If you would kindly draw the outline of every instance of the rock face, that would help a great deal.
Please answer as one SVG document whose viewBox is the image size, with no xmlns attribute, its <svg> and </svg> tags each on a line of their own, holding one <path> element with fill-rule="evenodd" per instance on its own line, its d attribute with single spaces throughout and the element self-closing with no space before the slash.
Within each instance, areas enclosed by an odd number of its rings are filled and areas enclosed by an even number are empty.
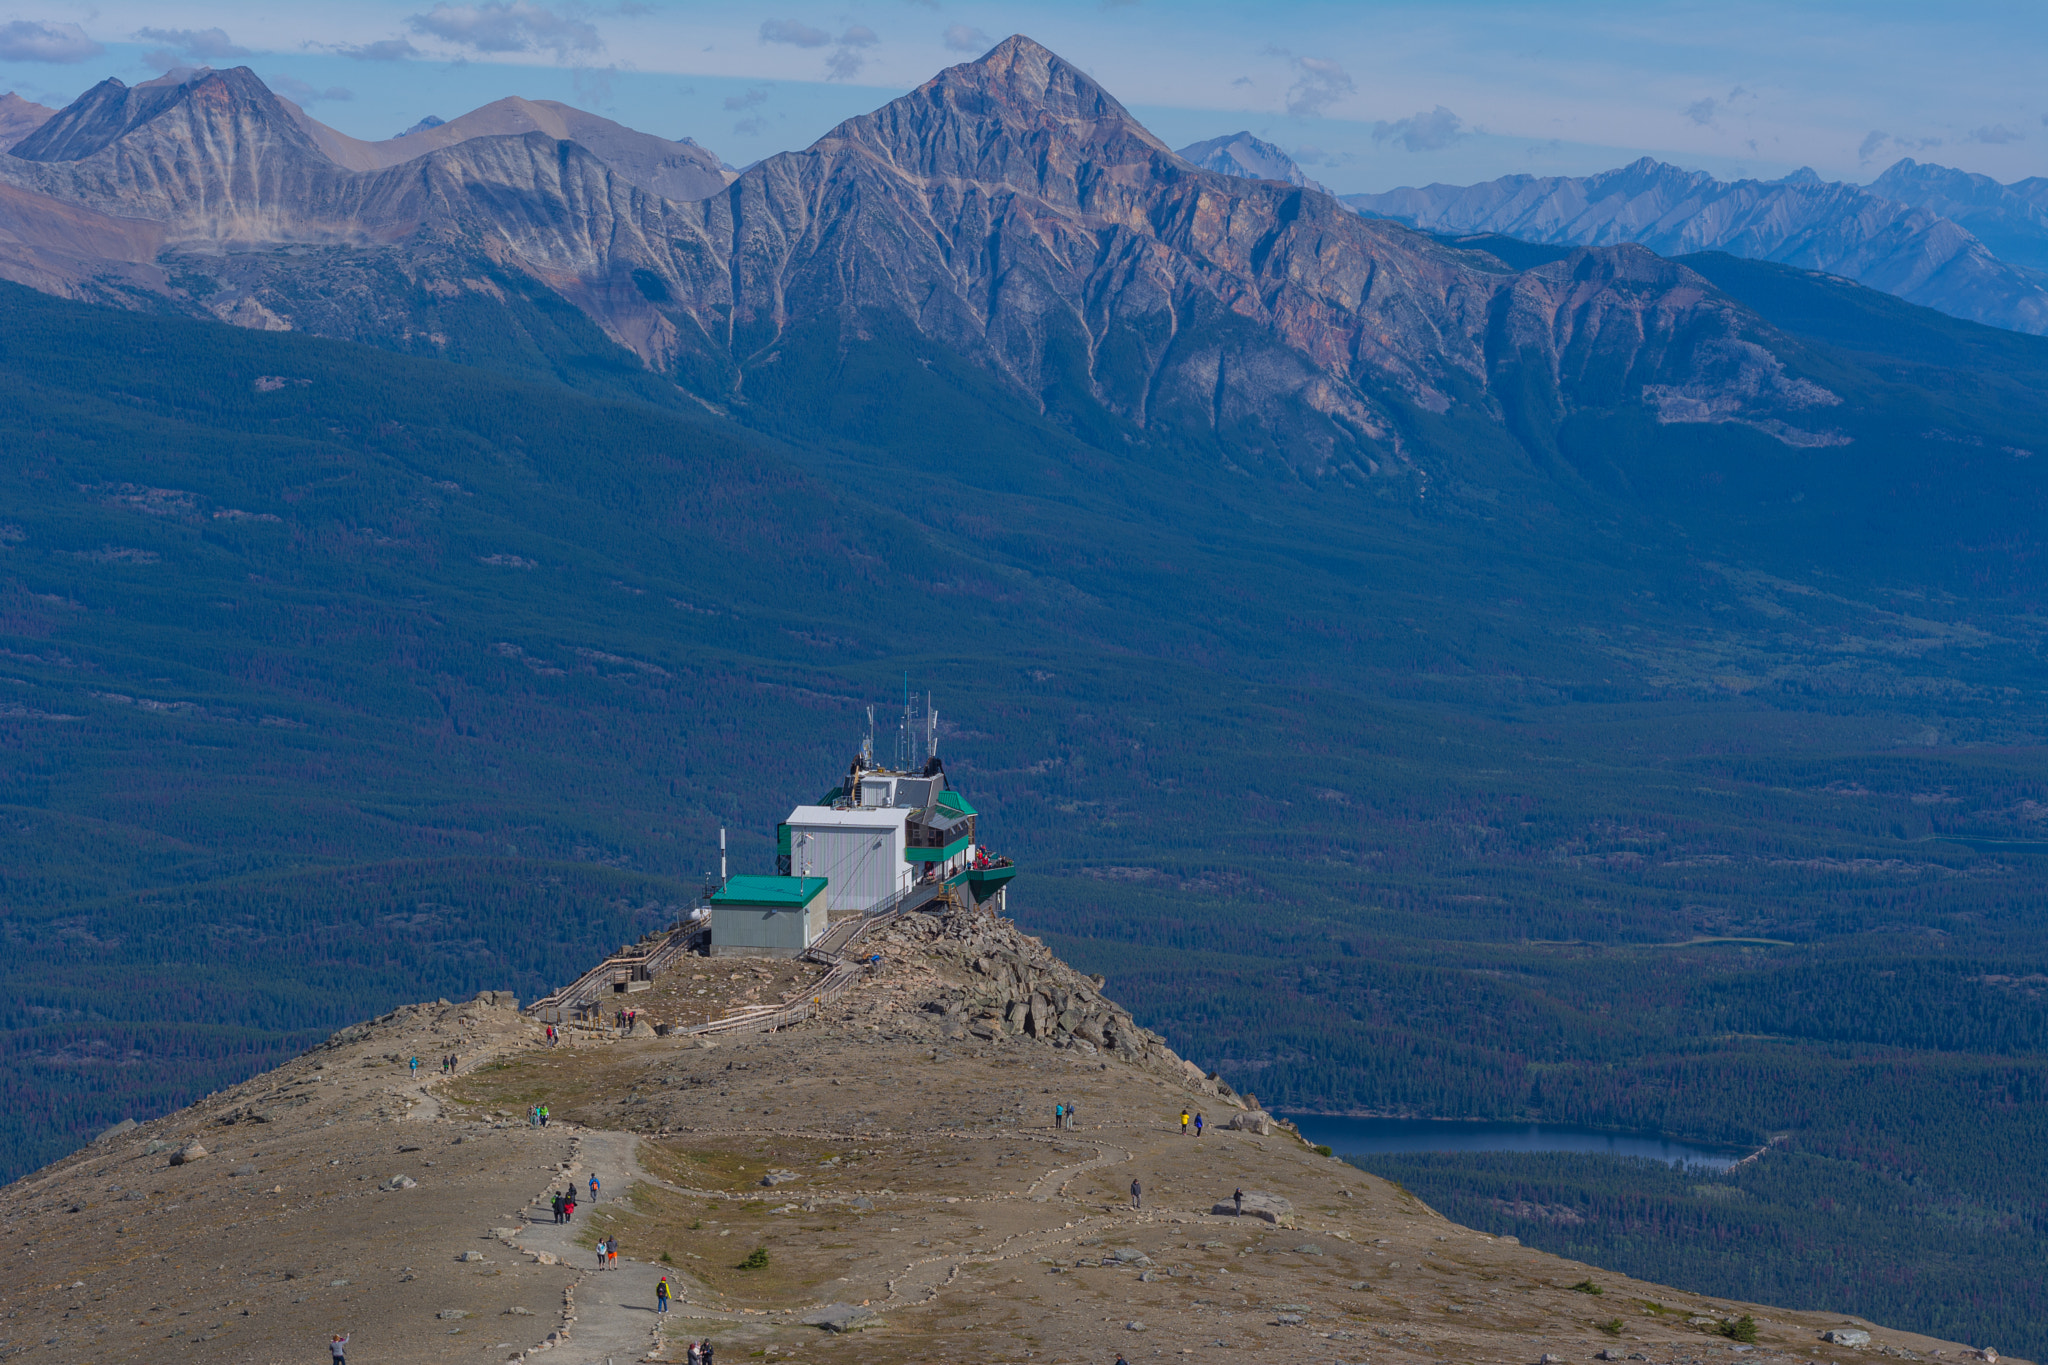
<svg viewBox="0 0 2048 1365">
<path fill-rule="evenodd" d="M 566 300 L 618 344 L 715 404 L 743 408 L 803 365 L 869 345 L 957 359 L 990 374 L 1021 403 L 1099 414 L 1137 438 L 1211 441 L 1309 478 L 1363 481 L 1412 467 L 1402 432 L 1411 415 L 1467 408 L 1514 431 L 1555 426 L 1575 407 L 1640 403 L 1645 384 L 1698 399 L 1664 420 L 1742 421 L 1786 440 L 1810 433 L 1802 392 L 1776 382 L 1770 330 L 1692 273 L 1628 245 L 1592 250 L 1522 273 L 1356 213 L 1309 187 L 1199 170 L 1170 151 L 1088 76 L 1030 40 L 1017 36 L 797 152 L 771 157 L 710 196 L 682 203 L 648 187 L 671 185 L 649 147 L 548 106 L 519 103 L 477 123 L 504 130 L 447 142 L 457 121 L 382 144 L 348 143 L 275 96 L 246 68 L 95 87 L 0 159 L 24 218 L 70 213 L 114 240 L 104 255 L 136 283 L 240 326 L 300 329 L 430 354 L 447 352 L 451 330 L 492 333 L 475 310 L 517 310 L 524 295 Z M 0 241 L 0 274 L 58 292 L 112 300 L 88 253 Z M 1727 353 L 1745 346 L 1763 360 L 1730 368 Z"/>
<path fill-rule="evenodd" d="M 1443 233 L 1495 233 L 1532 242 L 1578 246 L 1642 245 L 1665 256 L 1716 250 L 1833 273 L 1960 317 L 2034 333 L 2048 332 L 2048 279 L 1997 255 L 1964 225 L 1942 214 L 1958 197 L 1896 168 L 1867 189 L 1820 180 L 1809 172 L 1777 181 L 1723 181 L 1645 158 L 1623 168 L 1588 177 L 1509 176 L 1470 186 L 1436 185 L 1345 197 L 1344 202 L 1361 213 Z M 2023 221 L 2033 212 L 2028 190 L 2015 186 L 1996 210 Z M 2031 248 L 2048 256 L 2048 205 L 2044 205 L 2038 242 Z"/>
</svg>

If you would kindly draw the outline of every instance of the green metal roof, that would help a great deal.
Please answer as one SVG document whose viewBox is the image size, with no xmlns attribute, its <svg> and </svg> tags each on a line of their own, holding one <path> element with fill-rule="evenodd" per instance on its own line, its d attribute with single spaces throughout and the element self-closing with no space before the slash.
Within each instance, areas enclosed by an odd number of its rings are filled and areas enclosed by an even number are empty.
<svg viewBox="0 0 2048 1365">
<path fill-rule="evenodd" d="M 729 878 L 723 887 L 710 897 L 712 904 L 801 908 L 827 887 L 828 879 L 824 877 L 809 877 L 750 875 L 737 875 Z"/>
<path fill-rule="evenodd" d="M 978 811 L 972 806 L 962 794 L 952 789 L 941 793 L 937 799 L 938 805 L 964 815 L 978 815 Z"/>
</svg>

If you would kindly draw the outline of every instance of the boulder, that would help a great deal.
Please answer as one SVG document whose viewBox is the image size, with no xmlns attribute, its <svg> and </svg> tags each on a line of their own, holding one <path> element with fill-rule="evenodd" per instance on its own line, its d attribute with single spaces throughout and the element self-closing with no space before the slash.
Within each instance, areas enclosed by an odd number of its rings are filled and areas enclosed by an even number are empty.
<svg viewBox="0 0 2048 1365">
<path fill-rule="evenodd" d="M 382 1183 L 379 1188 L 384 1190 L 391 1191 L 416 1188 L 418 1184 L 417 1180 L 408 1175 L 399 1174 Z"/>
<path fill-rule="evenodd" d="M 1238 1209 L 1234 1201 L 1219 1202 L 1212 1207 L 1211 1214 L 1219 1216 L 1239 1216 L 1256 1218 L 1279 1227 L 1293 1227 L 1295 1215 L 1291 1202 L 1280 1196 L 1256 1192 L 1247 1192 L 1243 1198 L 1242 1210 Z"/>
<path fill-rule="evenodd" d="M 91 1140 L 96 1145 L 117 1138 L 139 1126 L 132 1118 L 123 1120 L 103 1130 Z"/>
<path fill-rule="evenodd" d="M 653 1024 L 644 1017 L 637 1017 L 627 1036 L 639 1038 L 650 1038 L 659 1036 Z"/>
<path fill-rule="evenodd" d="M 169 1161 L 173 1165 L 182 1165 L 206 1158 L 209 1154 L 206 1147 L 195 1141 L 172 1154 Z"/>
<path fill-rule="evenodd" d="M 1278 1121 L 1270 1114 L 1259 1110 L 1250 1110 L 1233 1115 L 1225 1127 L 1230 1130 L 1253 1133 L 1262 1136 L 1271 1135 Z"/>
<path fill-rule="evenodd" d="M 479 1263 L 487 1260 L 483 1252 L 474 1249 L 462 1251 L 455 1259 L 463 1263 Z"/>
<path fill-rule="evenodd" d="M 779 1169 L 770 1171 L 761 1178 L 760 1185 L 767 1187 L 772 1187 L 798 1179 L 798 1173 Z"/>
<path fill-rule="evenodd" d="M 1857 1328 L 1836 1328 L 1821 1333 L 1821 1339 L 1831 1344 L 1856 1347 L 1867 1346 L 1871 1340 L 1870 1332 Z"/>
<path fill-rule="evenodd" d="M 877 1317 L 872 1309 L 865 1306 L 833 1303 L 804 1316 L 800 1321 L 805 1325 L 815 1326 L 831 1332 L 846 1332 L 869 1323 Z"/>
</svg>

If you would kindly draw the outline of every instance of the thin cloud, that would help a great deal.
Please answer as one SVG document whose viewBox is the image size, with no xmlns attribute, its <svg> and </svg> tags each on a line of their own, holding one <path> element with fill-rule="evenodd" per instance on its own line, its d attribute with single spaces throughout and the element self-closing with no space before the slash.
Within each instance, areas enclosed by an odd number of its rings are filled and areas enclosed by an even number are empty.
<svg viewBox="0 0 2048 1365">
<path fill-rule="evenodd" d="M 986 51 L 995 45 L 988 35 L 978 28 L 957 23 L 948 26 L 943 35 L 944 46 L 947 50 L 961 53 L 976 54 Z"/>
<path fill-rule="evenodd" d="M 0 26 L 0 60 L 62 64 L 78 63 L 101 56 L 105 50 L 103 46 L 89 37 L 76 23 L 51 23 L 29 20 L 15 20 Z"/>
<path fill-rule="evenodd" d="M 831 36 L 826 32 L 794 20 L 765 20 L 760 26 L 760 42 L 785 44 L 805 48 L 821 48 L 831 43 Z"/>
<path fill-rule="evenodd" d="M 303 107 L 320 102 L 343 102 L 353 100 L 355 92 L 345 87 L 333 87 L 318 89 L 302 79 L 289 75 L 277 75 L 265 78 L 266 83 L 272 91 Z"/>
<path fill-rule="evenodd" d="M 355 60 L 368 61 L 393 61 L 409 59 L 420 55 L 418 49 L 405 38 L 394 38 L 361 45 L 338 47 L 334 49 L 341 55 Z"/>
<path fill-rule="evenodd" d="M 1695 124 L 1701 126 L 1713 126 L 1720 104 L 1714 97 L 1705 97 L 1686 107 L 1683 113 Z"/>
<path fill-rule="evenodd" d="M 739 111 L 765 103 L 769 96 L 766 89 L 757 87 L 747 90 L 743 94 L 724 97 L 723 106 L 727 111 Z"/>
<path fill-rule="evenodd" d="M 249 50 L 234 44 L 223 29 L 216 27 L 203 30 L 181 29 L 166 29 L 147 27 L 134 32 L 137 38 L 163 44 L 171 51 L 195 61 L 208 61 L 241 58 L 251 55 Z"/>
<path fill-rule="evenodd" d="M 858 75 L 864 65 L 863 49 L 874 46 L 880 40 L 873 30 L 861 25 L 852 25 L 847 28 L 835 42 L 834 52 L 827 59 L 828 80 L 848 80 Z"/>
<path fill-rule="evenodd" d="M 1289 114 L 1299 117 L 1320 117 L 1332 103 L 1355 93 L 1356 84 L 1336 60 L 1304 57 L 1294 59 L 1297 76 L 1287 95 L 1286 107 Z"/>
<path fill-rule="evenodd" d="M 2001 145 L 2024 140 L 2026 135 L 2024 130 L 2000 123 L 1989 125 L 1972 130 L 1966 136 L 1964 140 L 1993 145 Z"/>
<path fill-rule="evenodd" d="M 477 5 L 453 4 L 443 1 L 426 13 L 412 16 L 408 23 L 413 32 L 484 53 L 502 53 L 544 51 L 554 53 L 559 60 L 567 60 L 571 53 L 596 53 L 604 46 L 595 26 L 572 14 L 559 13 L 532 0 L 489 0 Z"/>
<path fill-rule="evenodd" d="M 1440 150 L 1451 145 L 1464 135 L 1462 120 L 1446 107 L 1439 105 L 1433 111 L 1421 112 L 1401 120 L 1376 122 L 1371 136 L 1375 143 L 1392 141 L 1410 152 L 1418 152 Z"/>
<path fill-rule="evenodd" d="M 1873 129 L 1858 147 L 1858 164 L 1867 164 L 1889 147 L 1905 152 L 1925 151 L 1941 147 L 1944 140 L 1938 137 L 1918 139 L 1900 137 Z"/>
<path fill-rule="evenodd" d="M 767 119 L 762 115 L 754 115 L 736 122 L 732 129 L 735 134 L 749 137 L 756 136 L 764 132 L 767 126 Z"/>
</svg>

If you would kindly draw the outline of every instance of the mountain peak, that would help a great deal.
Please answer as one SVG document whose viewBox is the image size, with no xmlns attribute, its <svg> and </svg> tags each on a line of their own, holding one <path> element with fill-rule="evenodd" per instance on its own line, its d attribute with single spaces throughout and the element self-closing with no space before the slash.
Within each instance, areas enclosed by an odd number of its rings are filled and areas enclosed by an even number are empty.
<svg viewBox="0 0 2048 1365">
<path fill-rule="evenodd" d="M 1036 111 L 1070 123 L 1102 125 L 1090 133 L 1087 140 L 1099 146 L 1114 140 L 1112 130 L 1133 133 L 1157 152 L 1171 152 L 1090 75 L 1024 34 L 1013 34 L 976 60 L 943 70 L 912 95 L 970 91 L 996 102 L 997 108 L 971 112 L 1023 115 Z"/>
<path fill-rule="evenodd" d="M 11 147 L 53 117 L 56 111 L 40 104 L 29 101 L 10 91 L 0 95 L 0 151 Z"/>
<path fill-rule="evenodd" d="M 1282 181 L 1300 187 L 1326 192 L 1325 187 L 1308 177 L 1284 150 L 1244 130 L 1183 147 L 1177 154 L 1183 159 L 1203 169 L 1244 178 Z"/>
<path fill-rule="evenodd" d="M 206 68 L 175 71 L 130 88 L 115 77 L 102 81 L 49 119 L 12 149 L 13 156 L 30 161 L 65 162 L 84 160 L 182 107 L 204 122 L 223 118 L 266 125 L 307 151 L 317 152 L 281 100 L 246 66 L 222 71 Z"/>
</svg>

